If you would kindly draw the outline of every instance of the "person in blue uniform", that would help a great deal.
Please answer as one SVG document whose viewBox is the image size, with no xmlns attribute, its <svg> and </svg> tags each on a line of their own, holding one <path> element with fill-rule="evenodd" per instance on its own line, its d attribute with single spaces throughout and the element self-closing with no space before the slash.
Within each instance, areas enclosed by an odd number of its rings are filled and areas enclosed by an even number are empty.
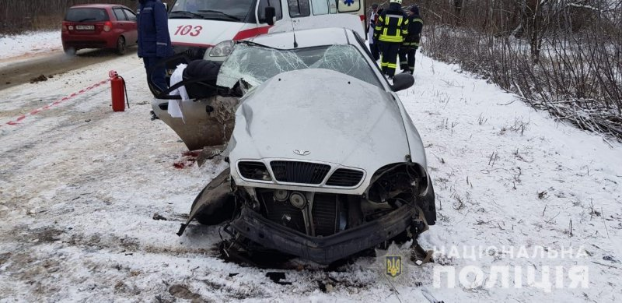
<svg viewBox="0 0 622 303">
<path fill-rule="evenodd" d="M 165 6 L 160 0 L 139 0 L 138 29 L 138 56 L 143 59 L 148 78 L 155 87 L 151 87 L 153 91 L 159 92 L 167 90 L 168 86 L 165 75 L 165 65 L 156 66 L 163 59 L 173 55 L 173 51 L 168 28 L 168 18 Z"/>
</svg>

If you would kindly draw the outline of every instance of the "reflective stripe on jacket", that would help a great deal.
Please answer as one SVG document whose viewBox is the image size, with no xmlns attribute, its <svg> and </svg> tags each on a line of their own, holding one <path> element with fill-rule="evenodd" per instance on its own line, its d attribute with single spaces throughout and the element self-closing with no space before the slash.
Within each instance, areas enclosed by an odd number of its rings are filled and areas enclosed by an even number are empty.
<svg viewBox="0 0 622 303">
<path fill-rule="evenodd" d="M 395 3 L 391 3 L 390 7 L 381 14 L 378 18 L 375 29 L 374 36 L 376 38 L 380 41 L 385 42 L 400 43 L 404 41 L 404 37 L 408 34 L 409 21 L 406 15 L 401 8 L 399 4 Z"/>
<path fill-rule="evenodd" d="M 409 17 L 409 26 L 408 33 L 405 37 L 404 41 L 401 45 L 412 47 L 418 47 L 420 41 L 423 24 L 423 21 L 420 16 L 414 15 Z"/>
</svg>

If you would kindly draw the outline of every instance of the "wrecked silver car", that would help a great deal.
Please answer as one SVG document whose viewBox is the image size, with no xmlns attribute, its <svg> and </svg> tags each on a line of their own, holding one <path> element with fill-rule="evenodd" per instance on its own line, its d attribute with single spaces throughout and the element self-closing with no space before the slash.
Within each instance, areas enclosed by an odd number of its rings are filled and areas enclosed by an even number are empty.
<svg viewBox="0 0 622 303">
<path fill-rule="evenodd" d="M 225 222 L 226 229 L 232 236 L 230 240 L 243 249 L 277 251 L 323 264 L 328 264 L 398 238 L 414 239 L 436 221 L 435 198 L 422 140 L 395 92 L 413 85 L 413 76 L 404 74 L 396 76 L 392 85 L 386 81 L 368 52 L 363 40 L 352 31 L 334 28 L 273 34 L 238 43 L 230 56 L 219 68 L 216 87 L 225 95 L 242 95 L 235 112 L 235 124 L 224 152 L 230 167 L 209 183 L 194 201 L 189 218 L 179 231 L 180 236 L 194 218 L 205 225 Z M 206 107 L 210 101 L 201 100 Z M 240 91 L 240 83 L 246 87 Z"/>
</svg>

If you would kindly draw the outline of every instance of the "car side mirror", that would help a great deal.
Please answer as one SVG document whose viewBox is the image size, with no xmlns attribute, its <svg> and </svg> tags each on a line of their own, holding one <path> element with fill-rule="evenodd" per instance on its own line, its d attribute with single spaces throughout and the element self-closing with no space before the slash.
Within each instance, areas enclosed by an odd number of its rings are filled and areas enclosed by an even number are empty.
<svg viewBox="0 0 622 303">
<path fill-rule="evenodd" d="M 414 78 L 411 74 L 405 73 L 400 73 L 402 74 L 395 75 L 393 79 L 393 84 L 391 87 L 394 92 L 400 91 L 406 89 L 410 87 L 414 84 Z"/>
<path fill-rule="evenodd" d="M 264 11 L 265 18 L 264 22 L 265 22 L 269 25 L 274 25 L 274 20 L 276 16 L 276 11 L 275 7 L 271 7 L 269 6 L 265 8 L 265 13 Z"/>
</svg>

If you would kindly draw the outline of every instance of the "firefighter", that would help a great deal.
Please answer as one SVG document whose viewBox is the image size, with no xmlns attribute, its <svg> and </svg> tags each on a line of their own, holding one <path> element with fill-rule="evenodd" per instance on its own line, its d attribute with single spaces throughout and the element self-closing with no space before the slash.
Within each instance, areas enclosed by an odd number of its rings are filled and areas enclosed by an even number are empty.
<svg viewBox="0 0 622 303">
<path fill-rule="evenodd" d="M 408 14 L 408 32 L 405 37 L 399 52 L 400 66 L 402 72 L 413 74 L 415 67 L 415 55 L 419 46 L 423 24 L 423 21 L 419 13 L 419 8 L 415 5 L 410 7 Z"/>
<path fill-rule="evenodd" d="M 378 18 L 374 33 L 374 43 L 381 42 L 382 54 L 381 67 L 384 74 L 391 80 L 395 74 L 395 71 L 397 67 L 397 59 L 399 52 L 399 48 L 404 40 L 404 36 L 408 35 L 408 18 L 401 8 L 402 0 L 390 0 L 389 7 L 382 12 Z"/>
</svg>

